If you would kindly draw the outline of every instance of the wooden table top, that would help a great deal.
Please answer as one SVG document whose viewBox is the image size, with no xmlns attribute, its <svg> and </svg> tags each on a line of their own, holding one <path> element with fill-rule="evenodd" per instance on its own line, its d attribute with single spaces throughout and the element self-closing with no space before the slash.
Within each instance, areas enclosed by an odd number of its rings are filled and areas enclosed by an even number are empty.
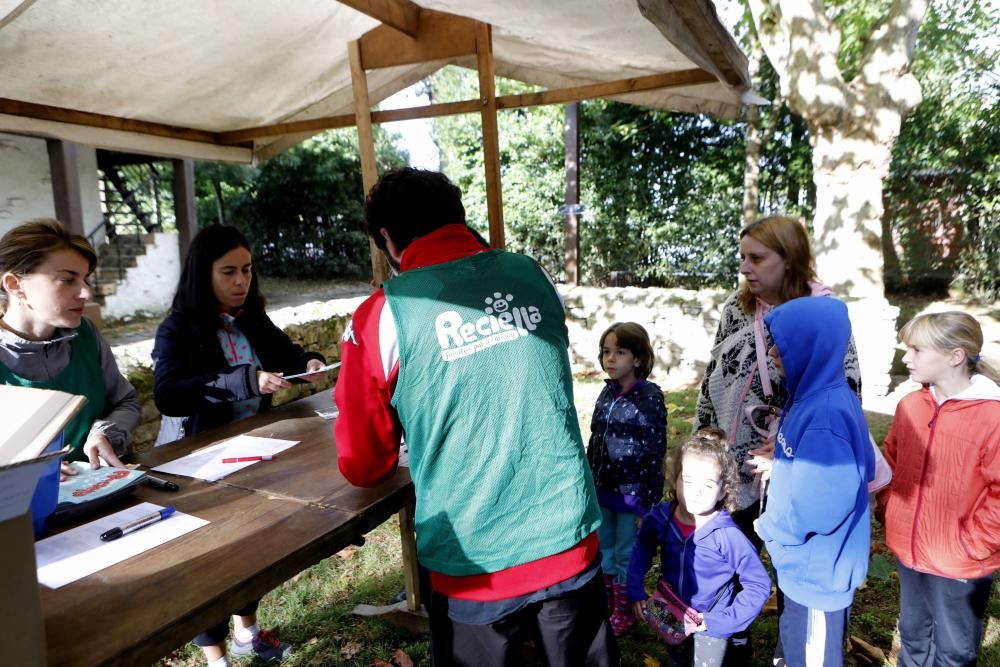
<svg viewBox="0 0 1000 667">
<path fill-rule="evenodd" d="M 385 483 L 371 489 L 355 489 L 338 473 L 331 421 L 322 421 L 312 410 L 331 405 L 328 392 L 277 408 L 264 414 L 140 454 L 135 459 L 149 468 L 239 433 L 301 440 L 273 461 L 256 464 L 214 483 L 184 477 L 161 475 L 182 486 L 175 494 L 140 486 L 132 500 L 111 508 L 115 511 L 140 501 L 174 505 L 178 510 L 212 522 L 166 544 L 56 590 L 40 587 L 50 665 L 125 665 L 150 664 L 249 601 L 258 598 L 305 569 L 354 542 L 403 507 L 414 496 L 407 469 L 402 469 Z"/>
</svg>

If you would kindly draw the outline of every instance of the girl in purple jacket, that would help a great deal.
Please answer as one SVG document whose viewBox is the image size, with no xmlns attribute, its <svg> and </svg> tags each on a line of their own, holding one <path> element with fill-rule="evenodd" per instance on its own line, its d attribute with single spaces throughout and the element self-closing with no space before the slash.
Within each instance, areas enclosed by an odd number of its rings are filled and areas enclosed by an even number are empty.
<svg viewBox="0 0 1000 667">
<path fill-rule="evenodd" d="M 675 595 L 697 612 L 698 626 L 688 622 L 684 631 L 690 635 L 681 645 L 668 648 L 676 665 L 720 666 L 725 655 L 728 636 L 747 628 L 760 612 L 771 593 L 771 582 L 754 548 L 733 521 L 728 511 L 734 509 L 737 472 L 734 460 L 728 453 L 724 433 L 718 429 L 702 429 L 682 445 L 673 463 L 674 499 L 656 505 L 643 519 L 629 563 L 627 578 L 627 592 L 635 613 L 641 617 L 647 595 L 643 582 L 658 546 L 661 551 L 661 582 L 669 586 Z"/>
</svg>

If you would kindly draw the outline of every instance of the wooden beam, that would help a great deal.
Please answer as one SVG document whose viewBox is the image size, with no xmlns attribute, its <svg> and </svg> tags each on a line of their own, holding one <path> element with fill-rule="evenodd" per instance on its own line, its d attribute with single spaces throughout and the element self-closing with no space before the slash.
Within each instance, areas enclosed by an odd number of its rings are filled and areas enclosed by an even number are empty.
<svg viewBox="0 0 1000 667">
<path fill-rule="evenodd" d="M 623 94 L 676 87 L 714 83 L 718 80 L 703 70 L 695 69 L 676 72 L 532 93 L 496 97 L 497 108 L 503 110 L 549 104 L 558 104 Z M 261 138 L 355 126 L 354 114 L 337 115 L 219 133 L 218 138 L 223 145 L 239 145 Z M 482 99 L 476 99 L 381 111 L 370 112 L 373 124 L 477 112 L 481 111 L 483 104 Z"/>
<path fill-rule="evenodd" d="M 502 202 L 502 189 L 500 168 L 497 113 L 497 100 L 495 94 L 495 82 L 492 43 L 492 26 L 480 22 L 476 28 L 476 45 L 480 100 L 482 105 L 481 112 L 485 174 L 490 243 L 493 248 L 505 248 Z"/>
<path fill-rule="evenodd" d="M 196 197 L 194 183 L 194 174 L 193 161 L 189 159 L 173 159 L 172 163 L 173 167 L 173 179 L 172 186 L 176 226 L 178 233 L 178 237 L 180 265 L 183 266 L 191 242 L 198 231 L 196 212 Z"/>
<path fill-rule="evenodd" d="M 407 0 L 337 0 L 342 4 L 377 20 L 382 23 L 410 36 L 417 36 L 421 20 L 421 7 Z"/>
<path fill-rule="evenodd" d="M 419 31 L 415 36 L 401 35 L 389 26 L 379 26 L 360 37 L 362 64 L 368 70 L 407 64 L 421 63 L 461 56 L 476 54 L 476 21 L 467 18 L 422 8 L 420 12 Z"/>
<path fill-rule="evenodd" d="M 84 225 L 79 171 L 78 166 L 76 144 L 56 139 L 48 139 L 46 143 L 48 152 L 54 204 L 56 218 L 66 226 L 71 232 L 86 237 Z"/>
<path fill-rule="evenodd" d="M 565 111 L 564 141 L 565 151 L 565 200 L 564 255 L 565 277 L 566 284 L 576 287 L 579 283 L 579 219 L 578 215 L 579 195 L 579 102 L 573 102 L 566 106 Z"/>
<path fill-rule="evenodd" d="M 360 43 L 355 40 L 348 43 L 348 48 L 355 112 L 364 192 L 366 197 L 378 178 L 366 72 L 361 61 Z M 377 289 L 388 276 L 388 266 L 384 255 L 370 237 L 369 241 L 373 278 L 373 286 Z"/>
<path fill-rule="evenodd" d="M 702 84 L 717 83 L 717 79 L 712 75 L 700 69 L 693 69 L 674 72 L 580 86 L 507 96 L 497 98 L 497 104 L 499 109 L 509 109 L 551 104 L 562 104 L 590 99 L 603 98 L 643 91 Z"/>
<path fill-rule="evenodd" d="M 18 116 L 85 126 L 96 127 L 205 143 L 218 144 L 219 140 L 217 133 L 106 115 L 20 101 L 7 98 L 0 98 L 0 113 Z"/>
</svg>

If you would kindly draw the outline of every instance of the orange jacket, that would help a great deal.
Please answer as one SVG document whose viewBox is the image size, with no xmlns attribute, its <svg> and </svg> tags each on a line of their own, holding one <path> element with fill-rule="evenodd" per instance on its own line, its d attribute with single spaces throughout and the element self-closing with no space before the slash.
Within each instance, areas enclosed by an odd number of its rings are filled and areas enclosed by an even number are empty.
<svg viewBox="0 0 1000 667">
<path fill-rule="evenodd" d="M 897 408 L 884 448 L 886 458 L 893 470 L 892 483 L 879 497 L 879 506 L 883 509 L 887 545 L 901 562 L 912 569 L 951 578 L 980 578 L 1000 568 L 1000 387 L 985 377 L 977 374 L 968 389 L 939 404 L 928 387 L 905 396 Z"/>
</svg>

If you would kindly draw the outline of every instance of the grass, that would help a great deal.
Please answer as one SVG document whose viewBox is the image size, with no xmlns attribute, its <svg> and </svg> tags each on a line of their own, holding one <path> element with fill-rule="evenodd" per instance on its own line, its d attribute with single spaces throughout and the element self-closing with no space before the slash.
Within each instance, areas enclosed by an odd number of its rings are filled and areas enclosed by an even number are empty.
<svg viewBox="0 0 1000 667">
<path fill-rule="evenodd" d="M 266 596 L 259 612 L 261 627 L 280 629 L 281 637 L 296 646 L 296 652 L 285 664 L 294 667 L 362 667 L 389 661 L 396 648 L 402 649 L 419 665 L 430 665 L 427 638 L 408 634 L 382 621 L 353 616 L 351 611 L 356 604 L 384 604 L 403 587 L 398 526 L 395 517 L 369 534 L 363 548 L 351 547 L 305 571 Z M 875 525 L 873 533 L 873 563 L 868 581 L 856 595 L 848 634 L 891 654 L 898 611 L 898 587 L 892 555 L 885 549 L 880 526 Z M 663 645 L 644 627 L 638 627 L 619 640 L 625 666 L 668 664 Z M 669 448 L 677 447 L 690 431 L 698 388 L 667 392 Z M 1000 667 L 1000 594 L 995 586 L 990 602 L 979 664 L 984 667 Z M 777 629 L 776 613 L 765 611 L 752 628 L 757 665 L 764 666 L 773 652 Z M 604 382 L 597 378 L 578 378 L 575 384 L 576 401 L 583 437 L 588 439 L 591 411 Z M 158 663 L 162 667 L 189 667 L 204 664 L 199 649 L 189 644 Z M 877 441 L 883 440 L 891 419 L 871 414 L 868 422 Z M 871 664 L 849 654 L 845 663 L 850 666 Z M 250 660 L 233 663 L 249 667 Z M 654 584 L 655 567 L 649 581 Z"/>
</svg>

